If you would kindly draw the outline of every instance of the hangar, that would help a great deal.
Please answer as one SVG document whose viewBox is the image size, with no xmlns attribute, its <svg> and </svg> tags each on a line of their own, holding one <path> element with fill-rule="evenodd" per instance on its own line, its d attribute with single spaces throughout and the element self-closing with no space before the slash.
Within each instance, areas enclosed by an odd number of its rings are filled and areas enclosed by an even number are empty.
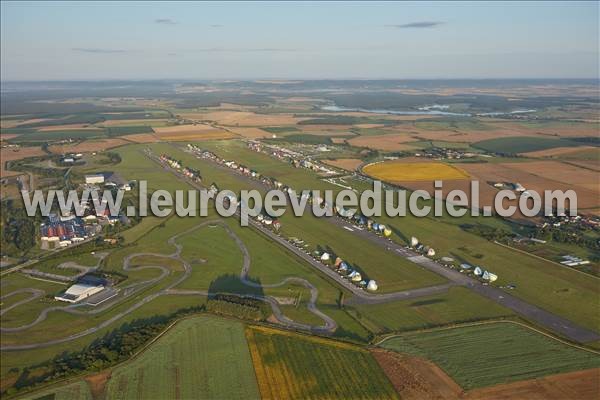
<svg viewBox="0 0 600 400">
<path fill-rule="evenodd" d="M 83 283 L 77 283 L 68 288 L 65 292 L 60 295 L 55 296 L 55 300 L 63 301 L 71 303 L 75 303 L 87 298 L 92 295 L 104 290 L 104 285 L 94 285 Z"/>
</svg>

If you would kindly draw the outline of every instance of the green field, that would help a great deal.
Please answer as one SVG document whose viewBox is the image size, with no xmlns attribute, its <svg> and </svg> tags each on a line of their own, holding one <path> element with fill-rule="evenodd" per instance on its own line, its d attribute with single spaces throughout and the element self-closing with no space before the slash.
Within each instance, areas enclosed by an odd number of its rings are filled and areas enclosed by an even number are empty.
<svg viewBox="0 0 600 400">
<path fill-rule="evenodd" d="M 435 147 L 440 148 L 455 149 L 459 149 L 464 151 L 477 152 L 482 150 L 474 148 L 468 143 L 460 142 L 436 141 L 423 140 L 421 141 L 410 142 L 406 143 L 417 148 L 425 149 Z"/>
<path fill-rule="evenodd" d="M 220 224 L 205 227 L 186 235 L 176 241 L 183 246 L 182 256 L 192 265 L 192 276 L 177 287 L 185 289 L 208 289 L 211 283 L 221 277 L 227 275 L 233 276 L 237 279 L 229 279 L 226 285 L 220 285 L 220 292 L 246 293 L 247 289 L 238 278 L 242 266 L 242 255 L 235 243 Z"/>
<path fill-rule="evenodd" d="M 384 348 L 428 358 L 440 366 L 462 387 L 466 390 L 498 384 L 530 379 L 558 373 L 600 367 L 600 356 L 589 352 L 571 347 L 532 330 L 512 323 L 493 323 L 483 325 L 435 330 L 427 332 L 409 333 L 387 340 L 381 344 Z"/>
<path fill-rule="evenodd" d="M 55 283 L 32 278 L 18 273 L 14 273 L 1 278 L 2 287 L 2 296 L 20 289 L 27 288 L 32 288 L 45 291 L 46 295 L 51 297 L 65 290 L 68 286 L 65 284 Z M 51 304 L 52 300 L 48 300 L 43 296 L 34 300 L 21 305 L 7 312 L 2 317 L 2 327 L 16 327 L 34 321 L 42 310 L 52 305 L 60 306 L 65 304 Z M 20 300 L 31 297 L 31 294 L 23 295 L 16 294 L 7 298 L 2 301 L 2 308 L 7 307 Z M 6 340 L 6 335 L 3 335 L 1 339 Z"/>
<path fill-rule="evenodd" d="M 141 112 L 128 112 L 108 113 L 104 113 L 98 115 L 105 120 L 119 120 L 142 119 L 162 119 L 171 117 L 171 113 L 167 111 L 163 110 L 145 110 Z"/>
<path fill-rule="evenodd" d="M 100 260 L 89 253 L 91 252 L 80 252 L 73 255 L 60 255 L 53 257 L 51 257 L 35 264 L 33 268 L 39 271 L 66 276 L 73 276 L 81 273 L 81 270 L 74 268 L 58 268 L 62 263 L 75 262 L 81 266 L 88 267 L 95 267 Z"/>
<path fill-rule="evenodd" d="M 282 142 L 296 143 L 309 144 L 331 144 L 332 142 L 330 137 L 322 135 L 302 134 L 292 134 L 274 139 L 270 139 L 270 141 L 275 143 Z"/>
<path fill-rule="evenodd" d="M 57 388 L 35 393 L 34 395 L 26 396 L 21 399 L 26 400 L 92 400 L 92 396 L 88 384 L 82 380 L 80 381 L 63 386 Z"/>
<path fill-rule="evenodd" d="M 481 237 L 463 230 L 459 225 L 483 223 L 492 227 L 510 230 L 514 228 L 499 219 L 466 216 L 461 218 L 418 218 L 410 215 L 402 218 L 379 217 L 378 220 L 392 227 L 394 231 L 393 240 L 402 243 L 413 235 L 419 238 L 422 242 L 433 246 L 439 255 L 448 255 L 467 262 L 485 266 L 499 275 L 499 284 L 514 283 L 517 287 L 512 293 L 534 304 L 568 318 L 582 325 L 595 330 L 600 329 L 600 317 L 594 306 L 598 290 L 597 283 L 584 275 L 554 265 L 548 262 L 501 247 Z M 281 218 L 283 231 L 286 235 L 300 237 L 313 247 L 328 245 L 343 258 L 365 271 L 372 277 L 382 283 L 381 291 L 391 291 L 434 284 L 442 279 L 417 268 L 410 262 L 382 251 L 380 247 L 358 240 L 353 234 L 307 214 L 302 219 L 286 214 Z M 318 179 L 313 172 L 303 169 L 296 169 L 268 156 L 248 150 L 241 142 L 227 141 L 200 144 L 229 159 L 235 159 L 293 186 L 296 181 L 299 188 L 340 189 Z M 190 163 L 196 163 L 211 181 L 226 182 L 223 186 L 237 190 L 250 187 L 235 175 L 215 168 L 212 164 L 187 156 Z M 351 184 L 361 190 L 365 184 Z M 336 243 L 345 243 L 337 247 Z"/>
<path fill-rule="evenodd" d="M 523 153 L 560 147 L 573 147 L 583 145 L 580 143 L 566 139 L 552 139 L 537 137 L 523 136 L 521 137 L 506 137 L 486 140 L 474 143 L 473 146 L 490 152 L 512 154 Z"/>
<path fill-rule="evenodd" d="M 450 256 L 462 262 L 483 266 L 499 276 L 496 285 L 516 284 L 516 289 L 509 291 L 518 297 L 596 331 L 600 331 L 600 315 L 597 311 L 598 285 L 597 280 L 579 272 L 558 266 L 550 262 L 503 247 L 474 234 L 460 229 L 461 219 L 449 222 L 444 219 L 431 217 L 423 218 L 408 216 L 401 218 L 391 218 L 386 216 L 379 219 L 398 233 L 391 236 L 393 240 L 403 244 L 403 239 L 415 236 L 423 243 L 433 246 L 439 256 Z M 473 223 L 476 218 L 464 217 L 463 223 Z M 493 223 L 494 219 L 488 218 L 486 223 Z"/>
<path fill-rule="evenodd" d="M 11 140 L 12 141 L 47 141 L 52 140 L 75 139 L 87 139 L 106 138 L 106 131 L 102 129 L 92 130 L 73 130 L 41 131 L 35 131 L 30 133 L 26 133 Z"/>
<path fill-rule="evenodd" d="M 296 398 L 381 399 L 397 398 L 396 393 L 385 375 L 369 352 L 356 346 L 338 343 L 323 339 L 308 337 L 259 327 L 246 329 L 260 391 L 263 398 Z"/>
<path fill-rule="evenodd" d="M 114 370 L 107 386 L 107 398 L 140 398 L 144 399 L 155 398 L 203 398 L 207 399 L 224 398 L 255 399 L 259 397 L 258 389 L 250 355 L 244 334 L 244 327 L 241 323 L 208 317 L 194 317 L 180 322 L 139 356 Z"/>
<path fill-rule="evenodd" d="M 270 133 L 277 134 L 289 132 L 299 132 L 301 131 L 297 128 L 293 126 L 277 126 L 273 127 L 261 127 L 261 129 Z"/>
<path fill-rule="evenodd" d="M 289 237 L 293 236 L 304 239 L 313 251 L 318 246 L 329 248 L 368 278 L 378 280 L 381 292 L 389 292 L 431 285 L 444 282 L 444 278 L 420 268 L 410 261 L 387 252 L 377 245 L 359 238 L 353 234 L 320 218 L 314 217 L 310 211 L 299 219 L 289 212 L 281 216 L 282 232 Z M 264 154 L 257 153 L 244 148 L 243 144 L 229 141 L 224 143 L 209 143 L 200 145 L 214 151 L 225 158 L 231 157 L 240 162 L 246 164 L 259 171 L 274 177 L 299 190 L 306 188 L 331 189 L 336 190 L 340 188 L 318 179 L 315 175 L 306 170 L 294 168 Z M 196 159 L 187 153 L 170 151 L 186 163 L 199 167 L 208 182 L 216 182 L 221 186 L 234 191 L 256 188 L 257 184 L 245 180 L 236 174 L 221 169 L 209 162 Z M 157 149 L 165 149 L 167 145 L 152 145 Z"/>
<path fill-rule="evenodd" d="M 414 123 L 417 128 L 437 131 L 438 130 L 463 131 L 484 131 L 493 129 L 493 126 L 473 118 L 455 118 L 453 119 L 421 120 Z"/>
<path fill-rule="evenodd" d="M 78 351 L 87 346 L 94 340 L 109 333 L 123 324 L 138 319 L 156 315 L 168 315 L 182 308 L 201 305 L 205 302 L 205 298 L 193 296 L 161 296 L 144 305 L 123 318 L 113 325 L 104 328 L 95 333 L 66 343 L 33 350 L 10 352 L 3 352 L 0 367 L 2 380 L 7 379 L 12 376 L 16 379 L 25 368 L 29 368 L 31 374 L 44 374 L 44 366 L 35 367 L 41 363 L 48 360 L 65 351 Z M 42 341 L 62 334 L 61 325 L 76 323 L 75 330 L 81 330 L 78 320 L 74 317 L 68 320 L 60 319 L 54 321 L 58 326 L 50 324 L 34 334 L 39 336 L 30 338 L 30 330 L 26 336 L 22 333 L 12 334 L 2 334 L 2 344 L 9 344 L 14 335 L 20 336 L 20 342 L 36 340 Z M 91 322 L 99 323 L 97 321 L 107 317 L 101 316 Z M 11 369 L 15 369 L 18 371 L 15 377 Z M 123 308 L 117 308 L 112 312 L 117 312 Z M 87 321 L 83 318 L 78 318 L 82 321 Z"/>
<path fill-rule="evenodd" d="M 206 290 L 210 287 L 220 292 L 264 294 L 284 298 L 294 298 L 301 295 L 301 303 L 297 306 L 282 306 L 282 310 L 286 316 L 298 322 L 319 325 L 324 322 L 308 310 L 306 302 L 309 298 L 308 290 L 301 286 L 292 283 L 277 287 L 260 289 L 253 288 L 243 284 L 238 278 L 242 267 L 242 259 L 240 251 L 234 241 L 219 224 L 213 227 L 207 226 L 181 237 L 177 242 L 184 245 L 183 257 L 192 265 L 193 272 L 190 278 L 177 287 L 183 289 Z M 226 220 L 227 225 L 241 239 L 248 250 L 251 261 L 249 279 L 267 285 L 278 283 L 289 277 L 298 277 L 306 279 L 319 290 L 317 306 L 325 313 L 335 319 L 340 327 L 335 335 L 339 337 L 365 342 L 370 334 L 342 310 L 337 303 L 342 290 L 323 277 L 312 267 L 304 263 L 258 232 L 253 229 L 240 227 L 235 220 Z"/>
<path fill-rule="evenodd" d="M 362 323 L 376 333 L 382 333 L 414 330 L 459 323 L 506 317 L 513 315 L 511 311 L 491 301 L 484 298 L 465 288 L 457 287 L 450 289 L 448 293 L 408 300 L 399 301 L 385 304 L 356 306 L 356 316 Z"/>
<path fill-rule="evenodd" d="M 131 126 L 113 126 L 106 128 L 107 135 L 113 137 L 127 135 L 135 134 L 150 133 L 154 133 L 152 127 L 148 126 L 138 126 L 135 125 Z"/>
</svg>

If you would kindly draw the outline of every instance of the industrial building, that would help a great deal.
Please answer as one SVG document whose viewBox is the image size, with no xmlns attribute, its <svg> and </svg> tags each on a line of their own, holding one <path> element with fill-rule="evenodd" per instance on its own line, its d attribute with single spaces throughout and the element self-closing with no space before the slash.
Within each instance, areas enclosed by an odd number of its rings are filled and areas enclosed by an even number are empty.
<svg viewBox="0 0 600 400">
<path fill-rule="evenodd" d="M 88 274 L 79 278 L 75 284 L 70 287 L 63 293 L 55 297 L 56 300 L 72 303 L 76 303 L 104 290 L 109 283 L 106 279 L 93 275 Z"/>
<path fill-rule="evenodd" d="M 86 228 L 82 219 L 77 217 L 61 221 L 55 218 L 49 218 L 49 222 L 41 224 L 40 231 L 41 241 L 65 241 L 63 240 L 79 241 L 83 240 L 89 236 L 89 233 Z"/>
<path fill-rule="evenodd" d="M 68 288 L 62 295 L 55 296 L 55 300 L 63 301 L 71 303 L 76 303 L 84 299 L 89 297 L 94 294 L 98 293 L 104 289 L 104 285 L 94 285 L 83 283 L 77 283 Z"/>
<path fill-rule="evenodd" d="M 88 174 L 90 175 L 85 175 L 85 183 L 88 184 L 95 184 L 104 183 L 105 179 L 104 175 L 102 174 Z"/>
</svg>

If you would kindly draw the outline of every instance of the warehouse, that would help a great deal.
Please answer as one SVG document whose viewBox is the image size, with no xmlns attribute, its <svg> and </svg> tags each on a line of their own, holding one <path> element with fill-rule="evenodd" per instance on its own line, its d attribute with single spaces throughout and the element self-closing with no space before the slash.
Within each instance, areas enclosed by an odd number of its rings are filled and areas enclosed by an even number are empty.
<svg viewBox="0 0 600 400">
<path fill-rule="evenodd" d="M 104 285 L 93 285 L 85 283 L 77 283 L 68 288 L 64 293 L 58 296 L 55 296 L 55 300 L 63 301 L 71 303 L 76 303 L 84 299 L 89 297 L 94 294 L 98 293 L 104 289 Z"/>
<path fill-rule="evenodd" d="M 92 174 L 88 175 L 85 175 L 85 183 L 88 184 L 93 184 L 104 183 L 105 178 L 103 174 Z"/>
</svg>

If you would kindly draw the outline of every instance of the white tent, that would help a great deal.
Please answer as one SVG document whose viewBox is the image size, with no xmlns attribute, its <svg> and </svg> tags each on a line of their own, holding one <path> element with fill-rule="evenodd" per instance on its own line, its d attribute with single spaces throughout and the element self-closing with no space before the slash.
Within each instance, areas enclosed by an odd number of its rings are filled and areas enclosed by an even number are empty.
<svg viewBox="0 0 600 400">
<path fill-rule="evenodd" d="M 356 282 L 360 282 L 362 279 L 362 277 L 360 273 L 356 272 L 355 272 L 354 276 L 350 279 L 352 279 L 352 281 Z"/>
<path fill-rule="evenodd" d="M 367 285 L 367 290 L 372 291 L 376 291 L 378 288 L 378 286 L 375 280 L 370 280 Z"/>
<path fill-rule="evenodd" d="M 490 282 L 492 282 L 496 281 L 498 277 L 494 274 L 488 271 L 483 271 L 483 273 L 482 278 Z"/>
</svg>

